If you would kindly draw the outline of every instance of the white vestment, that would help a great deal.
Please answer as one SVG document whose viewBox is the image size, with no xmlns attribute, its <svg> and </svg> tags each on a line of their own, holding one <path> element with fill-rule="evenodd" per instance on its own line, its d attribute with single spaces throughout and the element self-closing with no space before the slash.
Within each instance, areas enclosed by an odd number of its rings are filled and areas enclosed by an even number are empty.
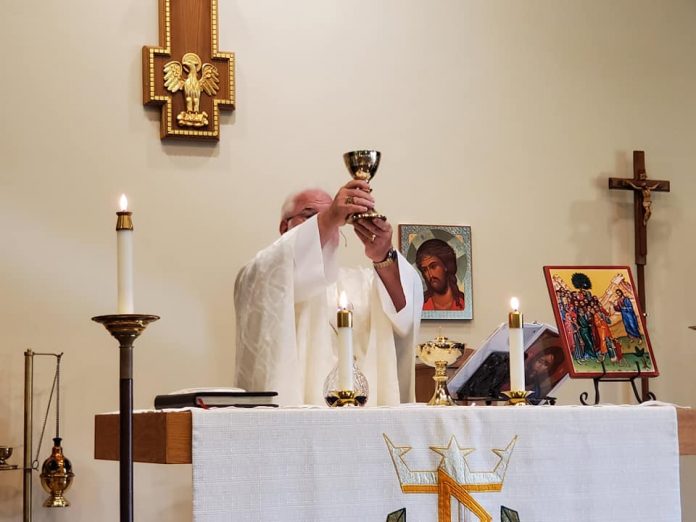
<svg viewBox="0 0 696 522">
<path fill-rule="evenodd" d="M 353 346 L 358 366 L 367 377 L 369 388 L 368 405 L 393 405 L 402 402 L 413 402 L 415 398 L 415 347 L 423 300 L 422 284 L 416 271 L 402 256 L 398 255 L 400 277 L 407 305 L 398 312 L 380 278 L 373 269 L 338 269 L 336 259 L 336 245 L 321 247 L 317 219 L 313 217 L 282 235 L 277 241 L 257 254 L 238 274 L 234 293 L 236 313 L 236 385 L 251 391 L 264 390 L 277 391 L 279 405 L 313 404 L 325 405 L 322 390 L 325 379 L 337 362 L 336 317 L 338 295 L 337 288 L 345 291 L 354 308 Z"/>
</svg>

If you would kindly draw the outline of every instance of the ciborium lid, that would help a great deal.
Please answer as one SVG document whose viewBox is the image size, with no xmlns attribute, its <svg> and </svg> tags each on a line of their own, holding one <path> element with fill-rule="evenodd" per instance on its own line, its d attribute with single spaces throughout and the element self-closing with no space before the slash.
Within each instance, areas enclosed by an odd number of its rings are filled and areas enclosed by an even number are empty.
<svg viewBox="0 0 696 522">
<path fill-rule="evenodd" d="M 435 367 L 437 362 L 448 364 L 448 366 L 454 363 L 464 352 L 466 344 L 449 340 L 446 336 L 438 335 L 435 339 L 418 345 L 418 356 L 421 361 L 426 364 Z"/>
</svg>

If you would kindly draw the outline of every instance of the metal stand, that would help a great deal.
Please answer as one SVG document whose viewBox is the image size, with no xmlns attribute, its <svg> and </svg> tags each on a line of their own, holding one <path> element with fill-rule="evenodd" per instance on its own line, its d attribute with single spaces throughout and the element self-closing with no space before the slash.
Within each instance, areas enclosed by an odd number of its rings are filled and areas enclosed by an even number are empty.
<svg viewBox="0 0 696 522">
<path fill-rule="evenodd" d="M 40 353 L 27 349 L 24 353 L 25 360 L 24 391 L 23 458 L 23 465 L 22 469 L 23 477 L 22 489 L 23 493 L 23 522 L 31 522 L 33 514 L 32 495 L 32 472 L 38 470 L 38 460 L 34 460 L 32 456 L 33 434 L 33 366 L 35 356 L 55 356 L 59 362 L 64 353 Z M 43 435 L 43 429 L 37 449 L 37 459 L 40 452 Z M 47 419 L 53 393 L 53 389 L 48 402 L 46 414 Z M 59 405 L 56 410 L 58 416 Z M 43 428 L 46 424 L 45 418 Z M 54 386 L 56 381 L 54 377 Z"/>
<path fill-rule="evenodd" d="M 33 413 L 33 357 L 34 353 L 31 349 L 24 352 L 25 358 L 24 399 L 24 445 L 23 474 L 23 522 L 31 522 L 32 518 L 32 456 L 31 451 L 32 447 Z"/>
<path fill-rule="evenodd" d="M 639 393 L 635 380 L 640 378 L 647 380 L 648 378 L 643 376 L 640 368 L 639 361 L 635 361 L 637 373 L 635 375 L 628 377 L 622 377 L 606 378 L 606 369 L 604 361 L 601 361 L 602 369 L 602 375 L 598 377 L 594 377 L 593 380 L 595 395 L 594 405 L 598 405 L 600 401 L 599 382 L 630 382 L 634 396 L 639 404 L 647 400 L 656 400 L 656 396 L 653 392 L 643 389 L 643 394 Z M 583 405 L 590 405 L 586 400 L 589 395 L 587 392 L 582 392 L 580 396 L 580 400 Z M 646 397 L 643 401 L 642 397 Z"/>
<path fill-rule="evenodd" d="M 93 317 L 92 320 L 104 325 L 111 335 L 119 341 L 120 363 L 119 397 L 120 407 L 119 473 L 120 479 L 120 522 L 133 522 L 133 463 L 132 440 L 133 388 L 132 355 L 134 341 L 144 330 L 148 324 L 159 319 L 159 316 L 135 314 L 119 314 Z"/>
</svg>

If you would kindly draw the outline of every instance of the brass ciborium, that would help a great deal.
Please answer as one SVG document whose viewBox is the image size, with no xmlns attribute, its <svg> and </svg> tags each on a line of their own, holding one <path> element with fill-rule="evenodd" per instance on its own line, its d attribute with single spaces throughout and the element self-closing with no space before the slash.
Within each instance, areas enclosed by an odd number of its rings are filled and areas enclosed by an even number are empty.
<svg viewBox="0 0 696 522">
<path fill-rule="evenodd" d="M 451 406 L 455 405 L 454 401 L 450 395 L 446 385 L 447 377 L 447 368 L 461 357 L 464 352 L 465 344 L 451 341 L 445 336 L 438 335 L 434 340 L 418 345 L 418 356 L 421 361 L 427 365 L 435 368 L 435 373 L 433 378 L 436 384 L 434 393 L 428 404 L 431 406 Z"/>
<path fill-rule="evenodd" d="M 13 447 L 7 446 L 0 446 L 0 470 L 7 470 L 16 469 L 18 465 L 7 464 L 6 460 L 12 456 L 13 451 Z"/>
<path fill-rule="evenodd" d="M 375 175 L 380 163 L 381 153 L 375 150 L 357 150 L 344 153 L 343 158 L 346 166 L 352 178 L 369 182 Z M 361 213 L 352 214 L 351 219 L 354 221 L 361 219 L 373 219 L 380 218 L 386 220 L 385 216 L 374 209 Z"/>
</svg>

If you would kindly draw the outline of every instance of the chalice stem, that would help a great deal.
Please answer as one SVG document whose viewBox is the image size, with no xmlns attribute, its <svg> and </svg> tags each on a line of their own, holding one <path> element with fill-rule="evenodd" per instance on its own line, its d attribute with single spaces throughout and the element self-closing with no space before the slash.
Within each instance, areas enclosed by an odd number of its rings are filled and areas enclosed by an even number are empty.
<svg viewBox="0 0 696 522">
<path fill-rule="evenodd" d="M 436 383 L 434 395 L 428 403 L 428 405 L 445 405 L 449 406 L 454 405 L 454 401 L 450 395 L 446 385 L 447 379 L 447 363 L 444 361 L 436 361 L 435 372 L 433 379 Z"/>
</svg>

